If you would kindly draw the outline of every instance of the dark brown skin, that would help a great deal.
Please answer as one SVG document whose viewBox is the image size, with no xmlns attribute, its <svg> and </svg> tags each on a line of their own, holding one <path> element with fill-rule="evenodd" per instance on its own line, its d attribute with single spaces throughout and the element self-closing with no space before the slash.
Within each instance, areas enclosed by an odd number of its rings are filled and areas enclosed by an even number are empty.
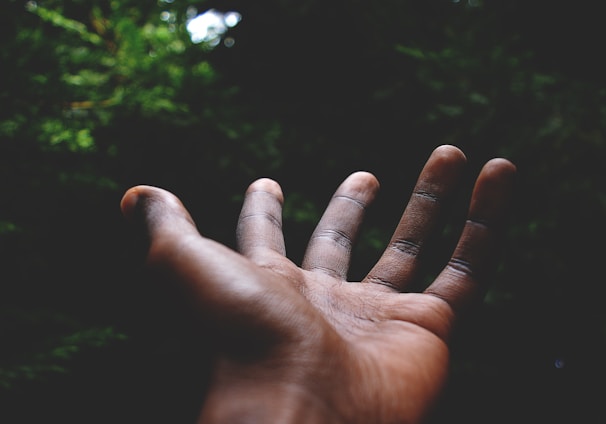
<svg viewBox="0 0 606 424">
<path fill-rule="evenodd" d="M 238 253 L 199 234 L 187 210 L 175 196 L 159 188 L 140 186 L 128 190 L 122 201 L 123 214 L 132 220 L 143 220 L 150 242 L 147 265 L 169 283 L 178 285 L 186 294 L 184 302 L 211 331 L 215 345 L 211 384 L 202 405 L 199 423 L 422 423 L 442 390 L 448 371 L 448 340 L 457 319 L 471 305 L 480 301 L 487 280 L 496 266 L 506 207 L 511 196 L 515 166 L 505 159 L 493 159 L 486 164 L 478 176 L 471 199 L 467 221 L 451 260 L 423 293 L 406 292 L 419 275 L 419 253 L 427 254 L 425 242 L 436 231 L 445 200 L 457 189 L 466 161 L 464 154 L 454 146 L 441 146 L 434 151 L 421 173 L 407 207 L 384 254 L 361 283 L 346 282 L 351 248 L 368 205 L 372 202 L 380 186 L 374 176 L 365 172 L 352 173 L 338 188 L 312 236 L 301 267 L 286 258 L 281 223 L 283 196 L 280 186 L 271 179 L 259 179 L 248 187 L 237 228 Z M 208 337 L 208 330 L 200 331 L 200 337 Z"/>
</svg>

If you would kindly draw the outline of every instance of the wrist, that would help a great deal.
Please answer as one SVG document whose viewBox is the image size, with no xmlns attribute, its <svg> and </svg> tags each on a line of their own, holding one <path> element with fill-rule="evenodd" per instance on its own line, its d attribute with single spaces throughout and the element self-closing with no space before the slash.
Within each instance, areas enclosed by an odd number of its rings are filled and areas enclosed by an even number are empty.
<svg viewBox="0 0 606 424">
<path fill-rule="evenodd" d="M 238 380 L 229 384 L 220 383 L 213 386 L 209 392 L 203 406 L 198 424 L 228 423 L 233 424 L 256 424 L 279 423 L 283 424 L 312 422 L 316 424 L 329 423 L 333 424 L 342 422 L 336 411 L 332 410 L 326 398 L 308 391 L 293 383 L 281 383 Z"/>
</svg>

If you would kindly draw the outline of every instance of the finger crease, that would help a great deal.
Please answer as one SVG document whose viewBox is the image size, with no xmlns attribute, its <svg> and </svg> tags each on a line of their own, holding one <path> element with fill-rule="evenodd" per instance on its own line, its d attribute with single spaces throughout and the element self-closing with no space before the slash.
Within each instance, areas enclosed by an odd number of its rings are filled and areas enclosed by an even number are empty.
<svg viewBox="0 0 606 424">
<path fill-rule="evenodd" d="M 438 196 L 433 193 L 426 191 L 421 190 L 417 190 L 413 192 L 413 195 L 416 196 L 421 197 L 436 203 L 440 202 L 440 200 L 439 196 Z"/>
<path fill-rule="evenodd" d="M 460 258 L 451 258 L 447 266 L 451 269 L 457 272 L 470 276 L 474 276 L 474 270 L 470 262 L 467 261 Z"/>
<path fill-rule="evenodd" d="M 360 208 L 365 209 L 367 205 L 363 202 L 358 199 L 349 196 L 343 195 L 337 195 L 333 196 L 333 199 L 342 199 L 353 202 L 355 204 L 359 206 Z"/>
<path fill-rule="evenodd" d="M 398 252 L 406 254 L 412 256 L 417 256 L 420 252 L 422 246 L 418 243 L 414 242 L 410 240 L 400 239 L 402 240 L 397 240 L 391 243 L 390 247 Z"/>
<path fill-rule="evenodd" d="M 424 294 L 427 294 L 437 298 L 443 301 L 444 302 L 453 310 L 455 309 L 453 304 L 448 298 L 448 297 L 436 291 L 434 291 L 428 288 L 428 289 L 424 291 Z"/>
<path fill-rule="evenodd" d="M 329 239 L 340 245 L 348 250 L 350 250 L 352 246 L 352 242 L 349 236 L 345 232 L 338 230 L 334 230 L 324 229 L 326 230 L 321 230 L 317 232 L 313 235 L 312 239 L 316 239 L 325 238 Z"/>
<path fill-rule="evenodd" d="M 280 220 L 273 215 L 269 213 L 256 213 L 254 214 L 249 214 L 240 216 L 239 221 L 241 222 L 248 219 L 256 218 L 260 218 L 264 219 L 268 221 L 272 224 L 281 229 L 282 228 L 282 224 Z"/>
<path fill-rule="evenodd" d="M 394 290 L 399 292 L 400 290 L 398 286 L 391 282 L 382 278 L 373 276 L 368 276 L 366 280 L 370 283 L 382 285 L 390 288 Z"/>
</svg>

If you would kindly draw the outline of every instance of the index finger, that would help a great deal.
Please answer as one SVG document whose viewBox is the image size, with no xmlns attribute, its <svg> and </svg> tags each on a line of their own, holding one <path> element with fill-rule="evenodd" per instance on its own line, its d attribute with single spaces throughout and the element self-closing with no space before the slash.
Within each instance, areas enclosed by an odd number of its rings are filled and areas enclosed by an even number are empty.
<svg viewBox="0 0 606 424">
<path fill-rule="evenodd" d="M 237 238 L 238 250 L 244 255 L 254 260 L 264 256 L 268 251 L 284 256 L 286 252 L 282 228 L 282 215 L 283 195 L 279 184 L 273 180 L 266 178 L 261 178 L 252 183 L 247 190 L 237 226 Z"/>
</svg>

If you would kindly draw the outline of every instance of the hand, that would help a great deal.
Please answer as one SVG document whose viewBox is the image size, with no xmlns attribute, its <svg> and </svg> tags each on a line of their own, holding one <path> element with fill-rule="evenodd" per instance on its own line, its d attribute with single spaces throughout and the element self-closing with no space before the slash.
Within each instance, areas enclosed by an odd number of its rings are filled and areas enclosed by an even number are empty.
<svg viewBox="0 0 606 424">
<path fill-rule="evenodd" d="M 441 391 L 448 372 L 448 339 L 457 318 L 473 303 L 479 301 L 498 259 L 499 241 L 516 167 L 503 158 L 488 161 L 477 178 L 464 228 L 450 262 L 422 294 L 406 292 L 417 279 L 421 257 L 431 254 L 426 242 L 437 229 L 444 202 L 457 188 L 466 160 L 462 152 L 453 146 L 441 146 L 433 152 L 421 173 L 407 207 L 384 254 L 361 283 L 346 282 L 353 243 L 368 205 L 373 201 L 379 185 L 374 176 L 363 171 L 352 174 L 337 189 L 309 242 L 301 268 L 286 258 L 281 223 L 282 192 L 277 182 L 260 178 L 248 188 L 237 227 L 238 253 L 200 235 L 189 213 L 175 196 L 161 189 L 145 186 L 132 187 L 124 196 L 121 206 L 126 218 L 143 221 L 150 244 L 147 261 L 154 274 L 179 287 L 200 323 L 200 337 L 210 337 L 214 348 L 211 383 L 200 414 L 200 423 L 414 423 L 423 420 Z"/>
</svg>

